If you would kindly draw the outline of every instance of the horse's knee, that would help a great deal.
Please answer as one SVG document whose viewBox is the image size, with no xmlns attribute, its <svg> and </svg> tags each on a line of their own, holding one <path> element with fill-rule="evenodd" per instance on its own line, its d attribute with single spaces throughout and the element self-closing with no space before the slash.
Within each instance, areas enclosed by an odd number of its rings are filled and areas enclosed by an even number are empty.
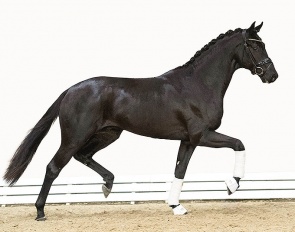
<svg viewBox="0 0 295 232">
<path fill-rule="evenodd" d="M 242 142 L 238 139 L 237 139 L 234 144 L 233 150 L 234 149 L 236 151 L 244 151 L 245 149 L 245 148 Z"/>
</svg>

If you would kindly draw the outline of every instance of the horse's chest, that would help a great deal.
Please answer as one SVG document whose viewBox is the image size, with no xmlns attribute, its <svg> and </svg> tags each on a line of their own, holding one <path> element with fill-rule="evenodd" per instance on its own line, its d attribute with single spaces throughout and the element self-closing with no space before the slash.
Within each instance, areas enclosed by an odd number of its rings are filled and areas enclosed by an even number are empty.
<svg viewBox="0 0 295 232">
<path fill-rule="evenodd" d="M 221 124 L 221 120 L 223 115 L 223 106 L 222 102 L 211 102 L 213 103 L 203 105 L 198 107 L 191 107 L 192 115 L 193 113 L 194 117 L 196 120 L 207 128 L 214 129 L 214 130 L 218 128 Z"/>
<path fill-rule="evenodd" d="M 221 125 L 221 121 L 223 116 L 223 107 L 221 103 L 216 103 L 214 102 L 211 106 L 206 109 L 206 115 L 205 119 L 208 126 L 208 128 L 215 130 Z"/>
</svg>

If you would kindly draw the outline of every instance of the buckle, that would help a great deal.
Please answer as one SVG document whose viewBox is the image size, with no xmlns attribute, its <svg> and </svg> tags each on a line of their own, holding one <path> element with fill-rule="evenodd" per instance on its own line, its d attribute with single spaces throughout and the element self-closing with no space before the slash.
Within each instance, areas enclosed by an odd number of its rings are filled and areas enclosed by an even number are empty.
<svg viewBox="0 0 295 232">
<path fill-rule="evenodd" d="M 257 66 L 254 68 L 255 75 L 256 73 L 259 77 L 260 76 L 264 74 L 264 71 L 261 67 Z"/>
</svg>

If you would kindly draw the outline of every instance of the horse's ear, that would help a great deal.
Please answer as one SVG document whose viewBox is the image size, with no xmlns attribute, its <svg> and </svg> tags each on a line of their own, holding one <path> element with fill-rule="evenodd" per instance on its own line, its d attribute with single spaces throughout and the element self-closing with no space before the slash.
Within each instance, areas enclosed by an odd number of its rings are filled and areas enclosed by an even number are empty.
<svg viewBox="0 0 295 232">
<path fill-rule="evenodd" d="M 263 21 L 259 26 L 255 27 L 255 31 L 258 32 L 259 32 L 262 26 L 263 26 Z"/>
<path fill-rule="evenodd" d="M 251 33 L 250 34 L 254 32 L 255 32 L 255 23 L 257 22 L 254 21 L 251 26 L 247 29 L 247 32 Z"/>
</svg>

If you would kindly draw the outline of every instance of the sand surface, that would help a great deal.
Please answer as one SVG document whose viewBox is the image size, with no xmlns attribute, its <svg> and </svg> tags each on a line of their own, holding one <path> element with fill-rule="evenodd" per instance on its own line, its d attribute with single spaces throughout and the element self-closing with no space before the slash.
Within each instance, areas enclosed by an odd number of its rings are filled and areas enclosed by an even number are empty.
<svg viewBox="0 0 295 232">
<path fill-rule="evenodd" d="M 86 204 L 64 205 L 46 205 L 45 210 L 47 220 L 42 222 L 38 222 L 34 220 L 36 213 L 34 205 L 26 206 L 8 206 L 0 208 L 0 231 L 10 232 L 15 231 L 83 231 L 151 231 L 155 232 L 162 231 L 255 231 L 295 231 L 295 201 L 198 201 L 196 202 L 183 202 L 182 204 L 190 212 L 184 216 L 173 216 L 170 208 L 164 203 L 139 203 L 134 205 L 128 204 Z"/>
</svg>

